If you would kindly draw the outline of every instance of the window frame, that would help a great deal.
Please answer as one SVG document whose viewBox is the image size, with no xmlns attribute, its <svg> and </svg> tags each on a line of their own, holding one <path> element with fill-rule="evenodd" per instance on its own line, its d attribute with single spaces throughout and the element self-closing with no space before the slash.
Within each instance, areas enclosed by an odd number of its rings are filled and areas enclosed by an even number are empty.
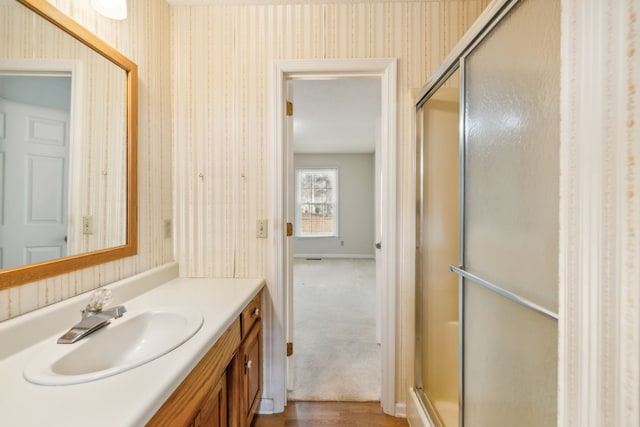
<svg viewBox="0 0 640 427">
<path fill-rule="evenodd" d="M 339 168 L 336 166 L 325 166 L 321 167 L 313 166 L 300 166 L 295 167 L 294 180 L 295 184 L 294 205 L 294 236 L 301 239 L 316 238 L 334 238 L 339 237 Z M 315 171 L 330 171 L 334 175 L 333 186 L 333 202 L 329 203 L 320 203 L 323 205 L 333 204 L 333 217 L 332 215 L 333 230 L 328 233 L 321 233 L 315 234 L 303 233 L 302 228 L 302 222 L 301 207 L 303 203 L 300 200 L 302 195 L 301 176 L 304 173 L 312 173 Z"/>
</svg>

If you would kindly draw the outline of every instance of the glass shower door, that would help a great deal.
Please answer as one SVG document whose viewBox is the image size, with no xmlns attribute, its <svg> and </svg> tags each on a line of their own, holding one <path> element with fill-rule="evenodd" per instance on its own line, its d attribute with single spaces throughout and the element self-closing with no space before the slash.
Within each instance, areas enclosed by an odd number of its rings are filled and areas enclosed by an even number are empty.
<svg viewBox="0 0 640 427">
<path fill-rule="evenodd" d="M 482 41 L 463 59 L 464 101 L 465 174 L 463 267 L 458 270 L 464 279 L 463 394 L 465 427 L 497 425 L 527 427 L 556 425 L 557 371 L 558 250 L 560 104 L 560 9 L 558 0 L 526 0 L 518 3 Z"/>
<path fill-rule="evenodd" d="M 417 227 L 418 256 L 416 260 L 417 271 L 416 326 L 418 333 L 416 375 L 417 392 L 424 406 L 441 425 L 448 427 L 458 427 L 459 408 L 458 343 L 458 278 L 449 271 L 448 265 L 458 263 L 459 251 L 459 145 L 460 95 L 458 70 L 429 98 L 417 113 L 417 198 L 418 202 Z"/>
<path fill-rule="evenodd" d="M 437 426 L 495 426 L 544 427 L 556 425 L 557 407 L 559 208 L 560 91 L 560 0 L 516 0 L 507 2 L 478 37 L 472 40 L 454 64 L 461 68 L 430 88 L 416 110 L 416 177 L 416 351 L 415 382 L 417 395 Z"/>
</svg>

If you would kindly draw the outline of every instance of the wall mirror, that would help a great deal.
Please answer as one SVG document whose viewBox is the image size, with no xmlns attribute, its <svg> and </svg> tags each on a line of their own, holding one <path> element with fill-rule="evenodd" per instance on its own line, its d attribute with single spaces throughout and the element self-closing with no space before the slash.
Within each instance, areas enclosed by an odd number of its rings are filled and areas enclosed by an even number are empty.
<svg viewBox="0 0 640 427">
<path fill-rule="evenodd" d="M 0 25 L 3 35 L 0 45 L 0 290 L 133 255 L 137 253 L 137 65 L 44 0 L 0 0 Z"/>
</svg>

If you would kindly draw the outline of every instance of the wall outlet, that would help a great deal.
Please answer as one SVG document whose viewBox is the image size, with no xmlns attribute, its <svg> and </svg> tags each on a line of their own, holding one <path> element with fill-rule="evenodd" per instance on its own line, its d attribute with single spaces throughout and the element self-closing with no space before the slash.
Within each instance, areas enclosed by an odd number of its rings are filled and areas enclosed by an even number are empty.
<svg viewBox="0 0 640 427">
<path fill-rule="evenodd" d="M 167 219 L 165 220 L 164 221 L 164 238 L 167 239 L 172 237 L 172 221 L 171 219 Z"/>
<path fill-rule="evenodd" d="M 88 235 L 94 234 L 93 233 L 93 217 L 91 216 L 83 216 L 82 221 L 82 230 L 83 234 Z"/>
<path fill-rule="evenodd" d="M 268 236 L 268 230 L 267 232 L 268 226 L 268 220 L 257 220 L 257 238 L 267 238 Z"/>
</svg>

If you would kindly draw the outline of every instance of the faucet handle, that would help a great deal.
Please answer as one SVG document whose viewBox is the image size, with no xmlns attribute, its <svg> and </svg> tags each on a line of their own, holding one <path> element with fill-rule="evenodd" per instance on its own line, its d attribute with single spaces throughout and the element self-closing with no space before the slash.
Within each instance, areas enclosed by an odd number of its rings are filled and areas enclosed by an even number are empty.
<svg viewBox="0 0 640 427">
<path fill-rule="evenodd" d="M 87 309 L 91 311 L 100 311 L 103 307 L 111 302 L 112 298 L 112 292 L 108 289 L 98 289 L 90 295 L 89 304 L 88 302 Z"/>
</svg>

